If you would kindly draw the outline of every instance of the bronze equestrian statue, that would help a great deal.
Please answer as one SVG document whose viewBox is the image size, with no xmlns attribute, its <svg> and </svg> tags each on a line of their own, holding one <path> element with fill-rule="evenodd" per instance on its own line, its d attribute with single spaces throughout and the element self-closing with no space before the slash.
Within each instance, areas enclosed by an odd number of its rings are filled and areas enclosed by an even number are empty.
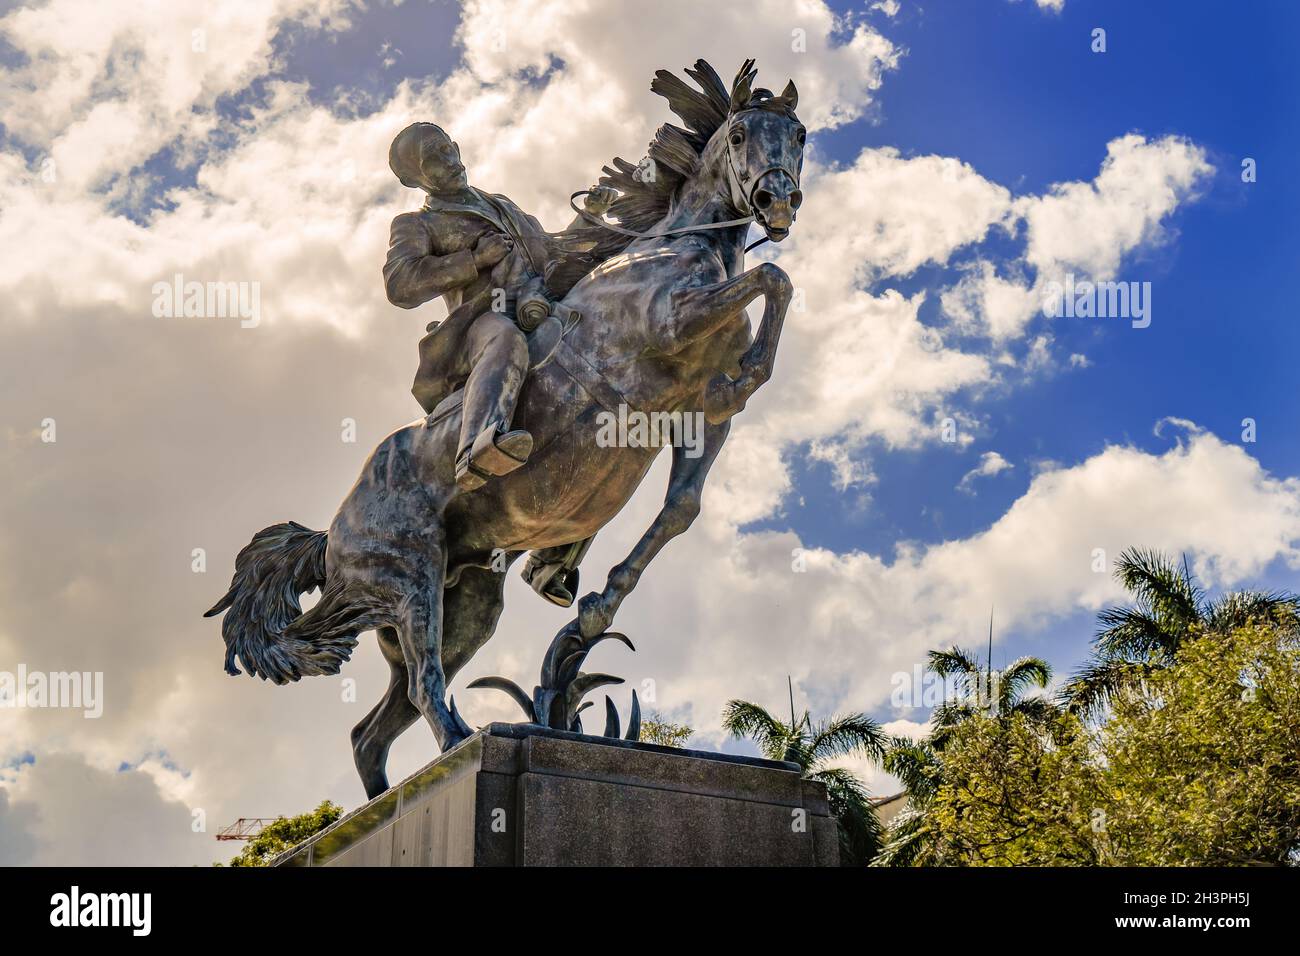
<svg viewBox="0 0 1300 956">
<path fill-rule="evenodd" d="M 508 361 L 451 355 L 429 367 L 423 356 L 415 391 L 438 403 L 428 415 L 385 437 L 370 457 L 326 534 L 289 522 L 263 529 L 238 555 L 231 589 L 208 614 L 225 613 L 226 670 L 237 675 L 236 658 L 249 673 L 280 683 L 337 672 L 364 631 L 375 630 L 392 674 L 387 694 L 351 733 L 357 769 L 371 798 L 388 788 L 385 766 L 390 744 L 421 715 L 427 720 L 444 752 L 473 732 L 447 700 L 446 685 L 493 633 L 503 605 L 503 578 L 492 557 L 567 547 L 588 540 L 620 511 L 640 484 L 660 448 L 597 441 L 598 417 L 618 413 L 701 413 L 706 423 L 702 455 L 676 447 L 663 509 L 626 559 L 610 572 L 604 590 L 584 596 L 570 630 L 588 641 L 607 631 L 619 607 L 658 552 L 697 517 L 704 481 L 728 434 L 730 420 L 770 376 L 793 284 L 780 268 L 769 262 L 744 270 L 747 225 L 754 220 L 772 242 L 787 237 L 802 197 L 799 187 L 805 138 L 793 82 L 779 95 L 756 87 L 752 60 L 742 66 L 729 90 L 711 66 L 699 60 L 688 73 L 698 87 L 662 70 L 651 85 L 684 124 L 661 126 L 642 165 L 615 159 L 599 184 L 618 193 L 606 221 L 590 209 L 579 213 L 584 225 L 544 238 L 519 222 L 502 258 L 490 265 L 504 243 L 466 234 L 419 255 L 398 269 L 419 271 L 424 257 L 458 253 L 469 299 L 456 307 L 467 341 L 510 339 Z M 476 332 L 484 291 L 531 311 L 524 320 L 528 370 L 507 417 L 509 381 L 468 396 L 466 386 L 481 363 L 486 380 L 511 378 L 522 362 L 515 337 L 503 327 L 512 305 Z M 744 308 L 762 296 L 762 321 L 752 338 Z M 298 598 L 318 586 L 320 602 L 303 614 Z M 438 374 L 455 389 L 444 395 L 433 382 Z M 515 218 L 502 202 L 494 216 Z"/>
</svg>

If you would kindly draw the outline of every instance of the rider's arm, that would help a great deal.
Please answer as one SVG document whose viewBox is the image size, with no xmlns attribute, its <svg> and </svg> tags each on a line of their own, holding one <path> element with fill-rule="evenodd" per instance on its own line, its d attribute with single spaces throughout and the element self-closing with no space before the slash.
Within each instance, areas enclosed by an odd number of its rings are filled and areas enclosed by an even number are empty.
<svg viewBox="0 0 1300 956">
<path fill-rule="evenodd" d="M 611 187 L 603 187 L 598 184 L 593 186 L 588 190 L 583 202 L 584 208 L 588 214 L 598 217 L 603 216 L 612 204 L 618 197 L 618 192 Z M 591 226 L 589 221 L 579 213 L 567 227 L 565 231 L 571 231 Z"/>
<path fill-rule="evenodd" d="M 472 250 L 466 249 L 446 255 L 436 255 L 428 229 L 418 214 L 406 213 L 396 217 L 392 223 L 389 249 L 383 271 L 387 296 L 391 303 L 402 308 L 410 309 L 452 290 L 470 285 L 479 275 Z"/>
</svg>

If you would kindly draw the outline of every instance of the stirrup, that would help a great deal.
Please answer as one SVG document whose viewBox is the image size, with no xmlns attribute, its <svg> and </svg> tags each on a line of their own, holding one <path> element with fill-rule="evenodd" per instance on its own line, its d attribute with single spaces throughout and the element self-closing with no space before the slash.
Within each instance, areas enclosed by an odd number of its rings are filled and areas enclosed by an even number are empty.
<svg viewBox="0 0 1300 956">
<path fill-rule="evenodd" d="M 562 561 L 548 564 L 535 563 L 531 557 L 522 570 L 521 576 L 535 592 L 551 603 L 564 608 L 570 607 L 574 602 L 578 585 L 578 568 L 568 569 Z"/>
<path fill-rule="evenodd" d="M 499 433 L 493 425 L 479 434 L 468 451 L 459 456 L 456 466 L 456 484 L 464 491 L 474 490 L 487 482 L 490 478 L 508 474 L 524 464 L 532 451 L 533 439 L 530 432 L 522 429 Z"/>
</svg>

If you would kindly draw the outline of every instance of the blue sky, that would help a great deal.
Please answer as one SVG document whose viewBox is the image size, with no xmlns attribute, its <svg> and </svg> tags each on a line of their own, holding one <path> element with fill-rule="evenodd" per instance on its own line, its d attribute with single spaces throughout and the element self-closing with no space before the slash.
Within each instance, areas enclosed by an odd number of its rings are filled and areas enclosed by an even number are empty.
<svg viewBox="0 0 1300 956">
<path fill-rule="evenodd" d="M 941 445 L 876 453 L 870 501 L 834 490 L 830 466 L 812 461 L 798 471 L 797 500 L 758 527 L 792 527 L 808 544 L 889 555 L 899 540 L 932 543 L 981 532 L 1027 490 L 1034 461 L 1076 462 L 1118 442 L 1158 453 L 1171 446 L 1177 429 L 1155 436 L 1152 426 L 1167 416 L 1189 419 L 1227 440 L 1237 440 L 1246 416 L 1258 422 L 1258 440 L 1249 451 L 1274 473 L 1300 472 L 1300 447 L 1292 439 L 1298 408 L 1293 358 L 1300 332 L 1293 318 L 1298 253 L 1294 238 L 1300 194 L 1289 170 L 1300 144 L 1293 99 L 1300 86 L 1290 41 L 1300 27 L 1300 6 L 1246 3 L 1230 14 L 1214 3 L 1185 3 L 1174 18 L 1166 5 L 1122 2 L 1069 3 L 1060 15 L 1010 3 L 929 3 L 921 10 L 905 6 L 890 26 L 890 36 L 908 52 L 878 97 L 879 123 L 857 122 L 822 136 L 817 144 L 838 161 L 849 162 L 863 146 L 895 146 L 905 154 L 958 155 L 985 176 L 1017 192 L 1040 192 L 1059 181 L 1091 178 L 1102 160 L 1106 141 L 1128 132 L 1184 135 L 1207 149 L 1218 171 L 1205 195 L 1173 218 L 1176 240 L 1127 261 L 1119 278 L 1153 279 L 1153 323 L 1140 331 L 1121 321 L 1057 323 L 1062 349 L 1087 354 L 1091 367 L 1062 371 L 980 399 L 987 428 L 968 449 Z M 1053 625 L 1048 633 L 999 632 L 996 663 L 1027 652 L 1046 656 L 1060 671 L 1076 664 L 1092 631 L 1092 615 L 1079 614 Z M 983 481 L 974 497 L 955 488 L 985 450 L 997 450 L 1016 467 Z M 1293 574 L 1278 566 L 1258 582 L 1263 587 L 1296 587 Z M 1258 182 L 1242 183 L 1240 163 L 1246 156 L 1257 160 Z M 1092 27 L 1107 29 L 1107 52 L 1090 51 Z M 922 270 L 901 288 L 923 287 L 938 270 Z M 975 620 L 969 644 L 983 648 L 985 621 Z M 834 4 L 844 13 L 857 5 Z"/>
</svg>

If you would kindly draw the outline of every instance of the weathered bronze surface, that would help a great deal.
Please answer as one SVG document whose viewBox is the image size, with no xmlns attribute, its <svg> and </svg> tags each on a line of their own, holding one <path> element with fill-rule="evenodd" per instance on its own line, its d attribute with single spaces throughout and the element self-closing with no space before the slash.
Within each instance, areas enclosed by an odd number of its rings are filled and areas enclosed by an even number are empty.
<svg viewBox="0 0 1300 956">
<path fill-rule="evenodd" d="M 388 693 L 352 732 L 357 769 L 371 797 L 387 790 L 386 759 L 392 740 L 423 715 L 445 752 L 473 732 L 447 699 L 446 684 L 492 635 L 503 606 L 504 567 L 526 551 L 541 552 L 536 566 L 558 568 L 567 581 L 585 542 L 618 513 L 641 483 L 660 446 L 599 441 L 601 416 L 642 412 L 699 416 L 703 433 L 700 447 L 674 446 L 668 490 L 658 517 L 601 590 L 582 597 L 577 615 L 552 644 L 587 643 L 608 631 L 617 610 L 659 551 L 697 517 L 704 481 L 728 434 L 730 420 L 771 375 L 792 285 L 783 270 L 767 261 L 746 271 L 743 259 L 750 216 L 773 242 L 788 236 L 799 204 L 804 137 L 793 82 L 779 96 L 753 86 L 757 71 L 746 61 L 729 90 L 706 62 L 686 72 L 698 86 L 661 70 L 652 84 L 684 125 L 662 125 L 641 165 L 615 159 L 579 220 L 565 233 L 550 235 L 507 199 L 469 188 L 453 144 L 435 127 L 406 130 L 394 144 L 392 167 L 402 180 L 427 192 L 426 208 L 395 220 L 385 283 L 392 302 L 410 307 L 442 294 L 452 313 L 423 343 L 415 392 L 429 414 L 386 437 L 373 452 L 326 534 L 288 521 L 260 531 L 238 556 L 231 589 L 208 614 L 225 613 L 226 666 L 281 683 L 338 671 L 363 631 L 374 630 L 392 671 Z M 763 317 L 753 337 L 744 309 L 761 296 Z M 317 586 L 321 600 L 304 614 L 298 598 Z M 607 207 L 617 231 L 598 216 Z M 521 431 L 529 441 L 506 440 Z"/>
</svg>

